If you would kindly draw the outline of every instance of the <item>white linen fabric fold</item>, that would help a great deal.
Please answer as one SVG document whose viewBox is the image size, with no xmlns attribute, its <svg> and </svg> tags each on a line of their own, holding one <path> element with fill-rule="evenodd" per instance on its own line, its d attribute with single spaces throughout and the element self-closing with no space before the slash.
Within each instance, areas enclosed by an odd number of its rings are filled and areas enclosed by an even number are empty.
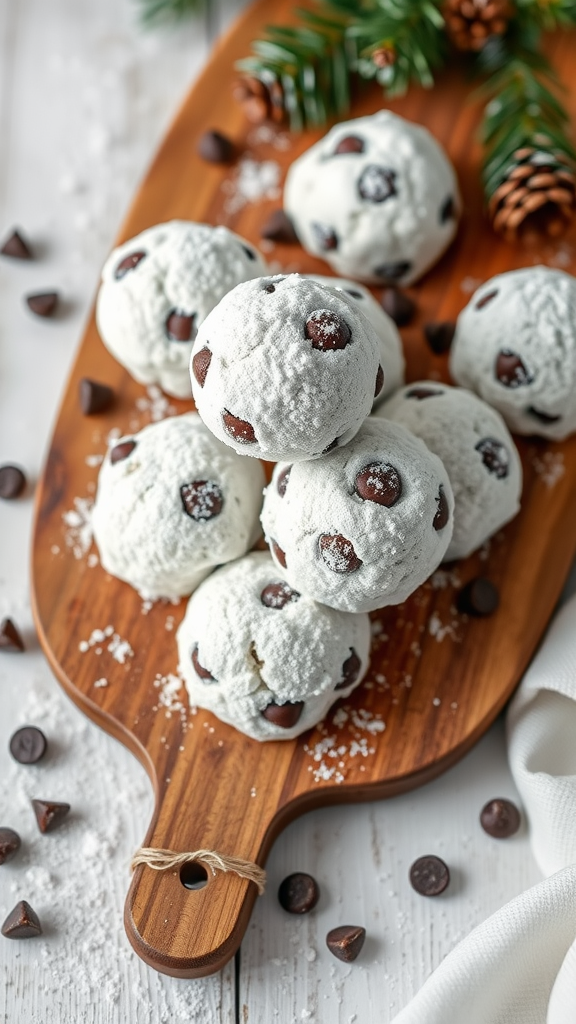
<svg viewBox="0 0 576 1024">
<path fill-rule="evenodd" d="M 511 704 L 508 714 L 508 742 L 510 766 L 528 817 L 533 852 L 542 872 L 551 876 L 510 902 L 477 928 L 447 956 L 409 1005 L 393 1020 L 395 1024 L 576 1024 L 576 595 L 560 610 Z"/>
</svg>

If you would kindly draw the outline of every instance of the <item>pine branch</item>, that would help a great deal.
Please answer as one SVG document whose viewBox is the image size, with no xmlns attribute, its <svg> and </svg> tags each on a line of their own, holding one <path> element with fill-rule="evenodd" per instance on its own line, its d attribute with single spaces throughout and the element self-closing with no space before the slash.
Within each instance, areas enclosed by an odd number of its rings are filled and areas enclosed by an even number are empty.
<svg viewBox="0 0 576 1024">
<path fill-rule="evenodd" d="M 146 25 L 154 25 L 164 22 L 178 22 L 191 15 L 205 11 L 211 0 L 139 0 L 141 21 Z"/>
</svg>

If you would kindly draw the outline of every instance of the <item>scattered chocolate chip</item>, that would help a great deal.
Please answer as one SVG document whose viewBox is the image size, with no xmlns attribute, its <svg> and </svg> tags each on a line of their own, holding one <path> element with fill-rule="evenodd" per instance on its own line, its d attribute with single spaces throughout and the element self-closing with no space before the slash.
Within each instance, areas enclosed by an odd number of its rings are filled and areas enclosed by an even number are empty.
<svg viewBox="0 0 576 1024">
<path fill-rule="evenodd" d="M 466 584 L 459 593 L 457 599 L 457 607 L 460 612 L 477 617 L 490 616 L 499 606 L 499 592 L 491 581 L 482 577 L 477 577 Z"/>
<path fill-rule="evenodd" d="M 319 538 L 319 548 L 322 559 L 331 571 L 342 574 L 357 571 L 363 564 L 362 560 L 357 556 L 352 543 L 341 534 L 321 534 Z"/>
<path fill-rule="evenodd" d="M 292 465 L 289 465 L 282 470 L 278 475 L 276 481 L 276 485 L 278 493 L 283 497 L 285 494 L 289 479 L 292 468 Z"/>
<path fill-rule="evenodd" d="M 362 173 L 358 183 L 358 191 L 361 197 L 373 203 L 380 203 L 397 194 L 395 184 L 396 172 L 391 169 L 375 165 L 368 165 Z"/>
<path fill-rule="evenodd" d="M 228 164 L 233 161 L 235 150 L 233 142 L 227 136 L 216 130 L 208 130 L 200 138 L 197 148 L 198 154 L 206 161 L 217 164 Z"/>
<path fill-rule="evenodd" d="M 404 394 L 408 398 L 414 398 L 418 400 L 422 400 L 440 395 L 444 393 L 436 389 L 423 386 L 412 388 Z"/>
<path fill-rule="evenodd" d="M 287 244 L 294 244 L 298 242 L 298 238 L 292 221 L 281 208 L 272 212 L 260 229 L 260 236 L 271 241 Z"/>
<path fill-rule="evenodd" d="M 475 304 L 475 309 L 479 310 L 483 308 L 496 297 L 498 293 L 498 289 L 494 289 L 482 296 Z"/>
<path fill-rule="evenodd" d="M 455 331 L 455 324 L 452 320 L 442 322 L 430 322 L 425 325 L 423 329 L 425 337 L 429 347 L 433 353 L 438 355 L 446 353 L 450 349 Z"/>
<path fill-rule="evenodd" d="M 195 323 L 195 314 L 189 314 L 182 310 L 178 309 L 172 309 L 168 315 L 165 322 L 165 329 L 167 338 L 172 341 L 183 342 L 188 342 L 194 339 L 196 334 Z"/>
<path fill-rule="evenodd" d="M 384 383 L 384 373 L 383 369 L 380 364 L 378 367 L 375 386 L 374 397 L 378 396 L 382 390 Z"/>
<path fill-rule="evenodd" d="M 54 312 L 57 306 L 59 297 L 58 292 L 46 292 L 27 295 L 25 299 L 27 306 L 35 315 L 46 318 L 50 317 Z"/>
<path fill-rule="evenodd" d="M 312 343 L 312 347 L 321 351 L 343 350 L 351 340 L 351 330 L 339 314 L 326 309 L 321 309 L 313 312 L 308 317 L 305 324 L 305 335 Z"/>
<path fill-rule="evenodd" d="M 299 701 L 280 704 L 273 702 L 269 703 L 261 712 L 262 716 L 275 725 L 284 729 L 289 729 L 296 725 L 300 718 L 304 707 L 304 701 Z"/>
<path fill-rule="evenodd" d="M 371 501 L 386 507 L 392 507 L 399 499 L 402 493 L 402 484 L 400 476 L 396 468 L 389 464 L 383 463 L 371 463 L 363 468 L 355 477 L 355 493 L 364 500 Z"/>
<path fill-rule="evenodd" d="M 361 670 L 361 661 L 354 649 L 350 647 L 350 656 L 344 662 L 342 668 L 343 678 L 335 685 L 335 690 L 338 690 L 347 688 L 355 683 Z"/>
<path fill-rule="evenodd" d="M 33 259 L 33 254 L 29 245 L 21 233 L 18 229 L 14 229 L 12 233 L 7 238 L 0 249 L 1 254 L 14 258 L 25 260 L 29 260 Z"/>
<path fill-rule="evenodd" d="M 362 153 L 364 150 L 364 140 L 358 136 L 350 135 L 342 138 L 339 142 L 334 150 L 334 155 L 338 155 L 354 153 Z"/>
<path fill-rule="evenodd" d="M 311 229 L 313 234 L 319 247 L 324 251 L 336 250 L 338 247 L 338 238 L 334 230 L 328 226 L 318 223 L 311 223 Z"/>
<path fill-rule="evenodd" d="M 292 914 L 302 914 L 310 912 L 318 903 L 320 893 L 317 881 L 310 875 L 299 871 L 286 877 L 280 885 L 278 892 L 278 899 L 283 909 Z"/>
<path fill-rule="evenodd" d="M 415 891 L 422 895 L 432 897 L 440 894 L 448 887 L 450 880 L 449 868 L 442 859 L 434 855 L 428 855 L 419 858 L 412 864 L 409 874 L 410 882 Z"/>
<path fill-rule="evenodd" d="M 352 297 L 356 300 L 362 301 L 366 297 L 362 293 L 356 290 L 345 288 L 347 289 L 343 289 L 345 293 Z"/>
<path fill-rule="evenodd" d="M 16 731 L 11 737 L 9 745 L 10 752 L 13 758 L 21 764 L 35 764 L 41 760 L 45 754 L 47 747 L 47 742 L 45 736 L 39 728 L 32 726 L 25 726 Z"/>
<path fill-rule="evenodd" d="M 285 553 L 274 539 L 270 539 L 270 547 L 273 554 L 282 567 L 285 568 L 287 564 L 286 559 L 286 555 Z"/>
<path fill-rule="evenodd" d="M 110 452 L 110 460 L 112 464 L 125 460 L 133 452 L 137 445 L 137 442 L 133 440 L 128 440 L 115 445 Z"/>
<path fill-rule="evenodd" d="M 195 645 L 191 653 L 191 658 L 194 669 L 200 678 L 206 681 L 213 682 L 217 681 L 213 675 L 205 668 L 202 665 L 199 660 L 198 651 L 198 645 Z"/>
<path fill-rule="evenodd" d="M 448 501 L 442 486 L 440 485 L 437 500 L 437 509 L 433 521 L 433 526 L 436 531 L 442 530 L 447 524 L 450 518 Z"/>
<path fill-rule="evenodd" d="M 13 858 L 18 851 L 21 845 L 21 841 L 19 835 L 12 829 L 5 827 L 0 827 L 0 866 Z"/>
<path fill-rule="evenodd" d="M 122 279 L 125 275 L 136 267 L 147 255 L 147 251 L 135 251 L 125 256 L 117 265 L 114 272 L 114 276 L 116 280 Z"/>
<path fill-rule="evenodd" d="M 211 362 L 212 353 L 206 346 L 193 356 L 192 363 L 192 368 L 194 376 L 201 388 L 204 386 L 209 367 Z"/>
<path fill-rule="evenodd" d="M 499 479 L 503 479 L 507 477 L 509 472 L 509 455 L 507 447 L 496 439 L 487 437 L 483 439 L 475 446 L 475 450 L 479 452 L 482 458 L 483 463 L 490 473 L 494 475 Z"/>
<path fill-rule="evenodd" d="M 245 421 L 235 416 L 224 408 L 222 416 L 225 430 L 232 437 L 239 442 L 245 444 L 258 443 L 253 426 L 247 421 Z"/>
<path fill-rule="evenodd" d="M 223 508 L 224 498 L 220 487 L 214 481 L 198 480 L 181 486 L 180 493 L 184 510 L 192 519 L 199 522 L 209 520 L 219 515 Z"/>
<path fill-rule="evenodd" d="M 547 425 L 556 423 L 562 419 L 562 415 L 551 415 L 541 411 L 532 406 L 527 409 L 528 414 L 533 416 L 542 423 Z"/>
<path fill-rule="evenodd" d="M 24 644 L 20 633 L 12 619 L 6 617 L 0 623 L 0 651 L 19 652 L 24 652 Z"/>
<path fill-rule="evenodd" d="M 349 963 L 356 960 L 363 946 L 366 935 L 366 931 L 363 927 L 350 925 L 345 925 L 333 929 L 329 931 L 326 937 L 326 943 L 331 953 L 340 960 Z"/>
<path fill-rule="evenodd" d="M 440 208 L 439 215 L 439 219 L 441 224 L 445 223 L 449 220 L 454 218 L 455 214 L 455 204 L 453 196 L 448 196 L 444 201 Z"/>
<path fill-rule="evenodd" d="M 26 484 L 26 478 L 24 473 L 19 467 L 10 464 L 0 465 L 0 497 L 6 500 L 10 500 L 18 497 L 24 491 Z"/>
<path fill-rule="evenodd" d="M 256 259 L 256 254 L 253 249 L 245 245 L 241 245 L 242 248 L 245 254 L 250 260 L 255 261 Z"/>
<path fill-rule="evenodd" d="M 322 450 L 321 454 L 324 455 L 335 449 L 338 445 L 339 439 L 337 436 L 325 449 Z"/>
<path fill-rule="evenodd" d="M 81 410 L 84 415 L 92 415 L 103 411 L 110 407 L 114 398 L 114 393 L 112 388 L 106 385 L 87 378 L 82 378 L 79 383 L 79 401 Z"/>
<path fill-rule="evenodd" d="M 404 326 L 410 322 L 414 315 L 416 309 L 416 305 L 412 299 L 399 289 L 392 286 L 384 290 L 381 297 L 381 304 L 384 310 L 398 326 Z"/>
<path fill-rule="evenodd" d="M 63 802 L 48 801 L 36 799 L 31 800 L 39 829 L 44 834 L 53 831 L 59 826 L 70 811 L 70 804 Z"/>
<path fill-rule="evenodd" d="M 480 822 L 482 827 L 490 836 L 500 839 L 508 838 L 516 833 L 520 826 L 520 812 L 514 803 L 504 798 L 497 798 L 488 802 L 482 809 L 480 816 Z"/>
<path fill-rule="evenodd" d="M 301 597 L 300 593 L 292 589 L 287 583 L 282 581 L 268 584 L 262 591 L 260 597 L 261 603 L 265 606 L 274 609 L 281 610 L 289 603 L 294 603 Z"/>
<path fill-rule="evenodd" d="M 399 261 L 390 263 L 382 264 L 374 269 L 374 274 L 384 281 L 389 282 L 397 281 L 406 276 L 412 268 L 412 263 L 409 261 Z"/>
<path fill-rule="evenodd" d="M 275 285 L 271 283 L 268 283 L 270 284 L 265 285 L 263 289 L 265 293 L 271 294 L 275 292 Z"/>
<path fill-rule="evenodd" d="M 4 937 L 12 939 L 23 939 L 35 937 L 42 934 L 42 928 L 38 917 L 30 905 L 25 901 L 20 901 L 6 918 L 2 926 L 1 932 Z"/>
<path fill-rule="evenodd" d="M 505 349 L 501 349 L 497 356 L 495 366 L 495 374 L 500 383 L 507 387 L 514 389 L 521 386 L 529 385 L 534 379 L 519 356 L 511 350 Z"/>
</svg>

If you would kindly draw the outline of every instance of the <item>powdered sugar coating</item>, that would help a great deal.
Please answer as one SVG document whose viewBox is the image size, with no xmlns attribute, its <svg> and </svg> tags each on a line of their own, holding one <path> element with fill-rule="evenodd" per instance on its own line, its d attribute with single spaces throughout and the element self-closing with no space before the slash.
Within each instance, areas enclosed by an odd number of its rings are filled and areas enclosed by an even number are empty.
<svg viewBox="0 0 576 1024">
<path fill-rule="evenodd" d="M 272 553 L 277 545 L 286 559 L 286 578 L 292 587 L 329 606 L 352 612 L 368 611 L 402 602 L 439 566 L 451 540 L 454 502 L 449 479 L 443 464 L 421 441 L 402 426 L 380 418 L 370 417 L 346 448 L 335 450 L 317 461 L 293 464 L 283 496 L 276 485 L 285 466 L 277 466 L 265 496 L 261 522 Z M 443 528 L 435 528 L 434 521 L 442 509 L 448 519 Z M 390 489 L 390 467 L 398 473 L 399 485 Z M 388 505 L 379 503 L 380 486 L 388 492 Z M 371 485 L 375 467 L 385 467 L 377 476 L 378 487 Z M 360 495 L 368 490 L 377 495 L 370 501 Z"/>
<path fill-rule="evenodd" d="M 138 433 L 119 440 L 108 453 L 101 467 L 92 524 L 103 567 L 113 575 L 131 584 L 145 599 L 176 598 L 189 594 L 215 566 L 239 557 L 247 551 L 259 533 L 258 519 L 265 476 L 258 460 L 243 459 L 213 437 L 196 413 L 190 413 L 149 425 Z M 125 457 L 113 462 L 115 448 L 128 441 L 136 442 L 133 450 Z"/>
<path fill-rule="evenodd" d="M 427 130 L 386 110 L 338 124 L 294 162 L 289 169 L 284 190 L 284 209 L 293 222 L 301 243 L 309 252 L 326 260 L 337 274 L 376 284 L 387 281 L 408 284 L 418 279 L 438 258 L 454 237 L 461 204 L 455 172 L 443 149 Z M 341 141 L 352 136 L 362 143 L 362 152 L 337 152 Z"/>
<path fill-rule="evenodd" d="M 363 677 L 368 667 L 370 640 L 370 623 L 367 615 L 349 615 L 321 605 L 300 593 L 280 607 L 269 607 L 262 602 L 262 593 L 273 584 L 281 583 L 288 590 L 286 576 L 264 551 L 249 555 L 216 571 L 203 583 L 192 597 L 177 635 L 180 667 L 192 703 L 209 709 L 221 719 L 257 740 L 291 739 L 315 725 L 338 698 L 348 696 Z M 283 704 L 304 701 L 299 720 L 289 728 L 281 727 L 263 716 L 262 712 L 270 703 Z M 195 669 L 194 662 L 202 668 L 203 676 Z"/>
<path fill-rule="evenodd" d="M 97 304 L 97 324 L 104 344 L 138 382 L 146 384 L 158 383 L 169 394 L 182 398 L 190 398 L 188 367 L 193 340 L 202 321 L 226 293 L 239 283 L 266 273 L 266 264 L 254 246 L 225 228 L 184 221 L 171 221 L 148 229 L 113 250 L 104 266 Z M 189 340 L 175 340 L 169 337 L 167 321 L 172 311 L 192 316 Z M 132 255 L 136 261 L 132 268 L 119 269 Z"/>
<path fill-rule="evenodd" d="M 378 409 L 377 414 L 401 424 L 422 439 L 430 450 L 442 460 L 451 482 L 455 502 L 453 535 L 444 560 L 467 557 L 519 512 L 522 484 L 522 467 L 515 444 L 502 418 L 498 413 L 470 391 L 429 381 L 419 381 L 404 387 Z M 431 396 L 419 399 L 416 395 L 419 389 L 431 391 Z"/>
<path fill-rule="evenodd" d="M 562 271 L 542 266 L 536 266 L 498 275 L 487 281 L 475 293 L 458 318 L 450 359 L 450 370 L 456 382 L 475 391 L 502 414 L 511 430 L 520 434 L 541 436 L 555 440 L 563 440 L 576 430 L 576 279 Z"/>
<path fill-rule="evenodd" d="M 370 321 L 378 337 L 380 345 L 379 359 L 383 372 L 383 385 L 381 391 L 374 397 L 373 406 L 377 405 L 404 384 L 405 364 L 401 338 L 395 323 L 368 289 L 357 282 L 348 279 L 315 275 L 307 275 L 312 279 L 339 292 L 343 291 L 357 303 L 360 309 Z"/>
<path fill-rule="evenodd" d="M 362 314 L 356 301 L 343 293 L 296 274 L 288 276 L 266 277 L 239 285 L 226 295 L 201 326 L 192 351 L 191 376 L 194 399 L 201 417 L 215 435 L 240 453 L 276 461 L 282 459 L 294 461 L 318 457 L 332 444 L 344 445 L 353 437 L 372 408 L 379 362 L 380 342 L 369 320 Z M 324 344 L 306 335 L 310 320 L 316 326 L 324 320 Z M 335 324 L 340 324 L 342 338 L 338 339 Z"/>
</svg>

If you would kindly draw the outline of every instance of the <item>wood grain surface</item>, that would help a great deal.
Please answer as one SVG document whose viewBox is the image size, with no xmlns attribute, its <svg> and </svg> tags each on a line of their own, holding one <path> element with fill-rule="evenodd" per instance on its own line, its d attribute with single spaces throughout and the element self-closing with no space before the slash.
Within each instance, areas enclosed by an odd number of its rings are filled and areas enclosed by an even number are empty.
<svg viewBox="0 0 576 1024">
<path fill-rule="evenodd" d="M 183 689 L 175 700 L 168 687 L 177 665 L 174 633 L 186 605 L 146 607 L 129 587 L 106 575 L 79 543 L 63 544 L 63 515 L 93 495 L 97 457 L 104 453 L 109 430 L 134 431 L 141 427 L 146 394 L 105 351 L 90 319 L 59 415 L 38 499 L 33 558 L 34 615 L 42 645 L 59 680 L 80 708 L 138 755 L 155 784 L 156 810 L 143 844 L 179 850 L 206 848 L 264 863 L 273 840 L 291 819 L 314 806 L 394 795 L 433 777 L 458 759 L 480 737 L 507 700 L 534 651 L 556 601 L 576 548 L 576 438 L 559 446 L 531 440 L 521 443 L 525 480 L 522 513 L 479 554 L 444 569 L 402 606 L 375 614 L 371 672 L 362 686 L 319 727 L 294 742 L 257 744 L 202 711 L 190 712 Z M 153 224 L 176 217 L 226 224 L 258 244 L 260 223 L 279 201 L 231 204 L 238 167 L 223 169 L 205 165 L 195 153 L 196 140 L 206 128 L 217 127 L 233 137 L 245 156 L 285 167 L 319 135 L 286 138 L 251 130 L 230 98 L 233 62 L 248 52 L 250 41 L 271 17 L 287 20 L 291 4 L 260 0 L 215 50 L 212 60 L 186 100 L 140 190 L 119 235 L 122 240 Z M 466 99 L 461 76 L 456 69 L 444 76 L 433 93 L 414 90 L 391 108 L 428 126 L 446 147 L 459 173 L 466 211 L 456 244 L 419 286 L 410 290 L 418 302 L 418 318 L 403 334 L 410 377 L 446 377 L 446 359 L 432 356 L 422 341 L 423 322 L 454 318 L 467 300 L 468 287 L 502 271 L 550 258 L 550 252 L 521 250 L 498 241 L 483 221 L 474 135 L 478 111 Z M 238 948 L 256 897 L 255 886 L 231 875 L 214 876 L 202 890 L 187 891 L 177 874 L 141 868 L 135 873 L 127 900 L 125 922 L 130 940 L 142 958 L 160 971 L 180 977 L 202 976 L 221 968 Z M 499 613 L 487 620 L 469 620 L 454 611 L 455 589 L 477 574 L 488 575 L 501 589 Z M 77 401 L 78 380 L 87 375 L 113 386 L 118 400 L 108 414 L 83 419 Z M 287 269 L 326 272 L 325 266 L 296 248 L 277 246 L 271 257 Z M 556 66 L 569 77 L 572 40 L 566 34 L 551 41 Z M 380 93 L 367 89 L 355 105 L 355 115 L 379 109 Z M 112 642 L 114 634 L 131 645 L 122 663 Z M 184 412 L 191 404 L 171 400 L 172 409 Z M 570 269 L 568 248 L 562 248 L 563 267 Z M 95 642 L 94 629 L 114 632 Z"/>
</svg>

